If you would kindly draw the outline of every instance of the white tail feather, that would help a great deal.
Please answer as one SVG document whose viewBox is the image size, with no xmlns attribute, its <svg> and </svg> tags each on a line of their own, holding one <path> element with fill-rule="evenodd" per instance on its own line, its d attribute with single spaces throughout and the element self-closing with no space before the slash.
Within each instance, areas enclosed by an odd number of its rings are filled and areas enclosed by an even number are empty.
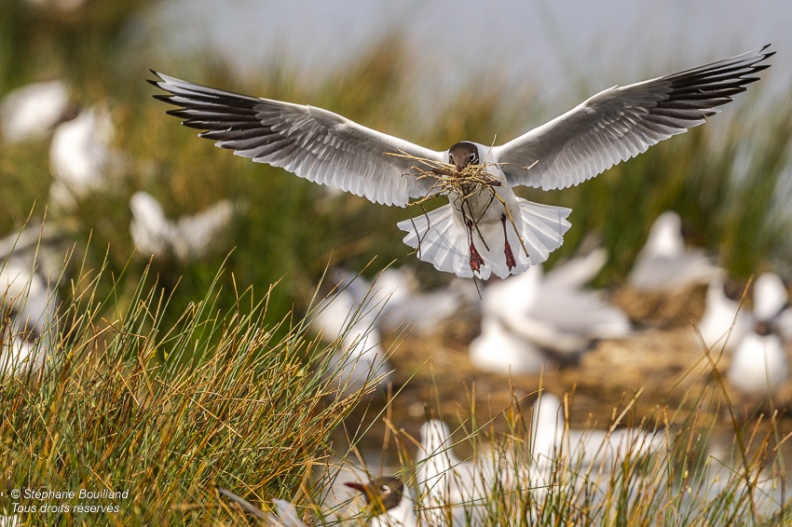
<svg viewBox="0 0 792 527">
<path fill-rule="evenodd" d="M 517 265 L 510 270 L 506 264 L 503 225 L 499 222 L 485 224 L 481 222 L 474 231 L 474 244 L 485 262 L 474 275 L 485 280 L 493 273 L 502 278 L 523 272 L 530 266 L 546 261 L 550 253 L 563 243 L 563 236 L 571 225 L 566 219 L 572 209 L 538 204 L 517 197 L 518 210 L 512 212 L 513 221 L 506 219 L 506 231 Z M 469 278 L 474 276 L 471 266 L 467 229 L 454 213 L 452 205 L 447 205 L 410 219 L 398 223 L 398 227 L 407 233 L 403 240 L 408 245 L 416 249 L 419 259 L 431 263 L 440 271 L 452 272 L 461 277 Z"/>
</svg>

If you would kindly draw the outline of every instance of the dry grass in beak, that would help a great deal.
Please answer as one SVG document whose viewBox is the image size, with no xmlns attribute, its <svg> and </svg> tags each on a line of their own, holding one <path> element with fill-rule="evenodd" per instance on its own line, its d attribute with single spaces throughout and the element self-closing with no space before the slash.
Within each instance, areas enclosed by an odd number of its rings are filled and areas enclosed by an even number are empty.
<svg viewBox="0 0 792 527">
<path fill-rule="evenodd" d="M 516 225 L 510 209 L 506 205 L 502 197 L 497 194 L 496 187 L 502 186 L 502 182 L 488 172 L 487 167 L 502 165 L 497 163 L 468 164 L 460 173 L 454 165 L 411 155 L 403 151 L 396 153 L 386 152 L 386 155 L 413 160 L 417 163 L 412 168 L 417 174 L 418 179 L 431 178 L 434 182 L 430 190 L 425 197 L 411 203 L 420 206 L 427 200 L 438 195 L 453 195 L 458 197 L 460 210 L 466 223 L 469 219 L 482 242 L 487 245 L 478 227 L 478 220 L 472 212 L 469 199 L 483 192 L 489 192 L 493 201 L 497 199 L 501 204 L 506 215 L 516 234 L 525 256 L 529 256 L 527 249 Z M 533 167 L 538 161 L 527 167 L 521 167 L 527 170 Z M 404 174 L 411 176 L 415 174 Z"/>
</svg>

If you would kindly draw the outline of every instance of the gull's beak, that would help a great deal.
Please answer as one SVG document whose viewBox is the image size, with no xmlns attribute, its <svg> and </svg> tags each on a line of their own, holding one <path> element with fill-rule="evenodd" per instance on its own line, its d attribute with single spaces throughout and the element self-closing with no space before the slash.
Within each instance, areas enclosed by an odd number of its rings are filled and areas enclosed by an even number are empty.
<svg viewBox="0 0 792 527">
<path fill-rule="evenodd" d="M 361 492 L 365 492 L 366 490 L 366 486 L 362 484 L 355 482 L 345 482 L 344 485 L 348 487 L 356 490 Z"/>
</svg>

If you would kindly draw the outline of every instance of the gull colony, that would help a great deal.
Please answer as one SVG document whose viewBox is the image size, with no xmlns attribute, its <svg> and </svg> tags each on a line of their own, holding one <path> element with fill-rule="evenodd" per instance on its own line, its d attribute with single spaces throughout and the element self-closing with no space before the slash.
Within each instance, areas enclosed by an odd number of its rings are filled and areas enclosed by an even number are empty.
<svg viewBox="0 0 792 527">
<path fill-rule="evenodd" d="M 313 331 L 329 342 L 326 382 L 340 398 L 374 386 L 381 395 L 399 378 L 398 350 L 390 346 L 394 335 L 431 340 L 442 328 L 464 319 L 477 328 L 456 360 L 485 375 L 535 380 L 542 372 L 579 365 L 603 341 L 627 343 L 641 336 L 642 329 L 603 292 L 590 287 L 609 257 L 601 247 L 548 267 L 545 263 L 571 227 L 568 208 L 531 202 L 513 193 L 520 186 L 551 190 L 578 185 L 659 142 L 701 124 L 755 80 L 772 53 L 765 47 L 736 57 L 638 83 L 606 89 L 558 117 L 498 147 L 462 140 L 439 152 L 368 128 L 327 110 L 207 88 L 157 72 L 152 83 L 168 93 L 156 97 L 178 107 L 170 112 L 219 146 L 254 161 L 284 168 L 300 177 L 386 205 L 408 206 L 433 196 L 444 196 L 449 203 L 397 224 L 419 259 L 461 279 L 486 279 L 477 295 L 467 295 L 469 281 L 454 281 L 427 291 L 420 287 L 420 267 L 388 267 L 366 280 L 361 274 L 338 268 L 328 273 L 330 293 L 308 312 Z M 545 390 L 532 408 L 531 443 L 526 456 L 504 456 L 496 467 L 487 455 L 457 458 L 454 431 L 441 419 L 429 419 L 420 427 L 412 473 L 372 477 L 363 473 L 343 485 L 360 506 L 354 512 L 369 525 L 462 525 L 471 517 L 484 522 L 487 502 L 498 488 L 541 495 L 554 485 L 558 467 L 611 470 L 627 456 L 646 457 L 663 453 L 664 432 L 617 426 L 605 430 L 569 428 L 569 402 Z M 682 218 L 670 210 L 657 217 L 624 287 L 661 294 L 707 286 L 703 315 L 691 329 L 703 347 L 728 355 L 728 385 L 751 401 L 784 389 L 788 373 L 786 346 L 792 338 L 792 316 L 784 283 L 777 274 L 763 273 L 753 283 L 751 308 L 741 305 L 745 297 L 707 253 L 688 246 L 680 233 Z M 0 104 L 0 129 L 4 145 L 50 137 L 51 186 L 48 199 L 57 217 L 67 217 L 98 192 L 113 192 L 131 162 L 115 147 L 115 130 L 107 103 L 81 110 L 69 102 L 67 85 L 57 80 L 27 86 L 7 95 Z M 31 257 L 31 228 L 0 241 L 0 300 L 7 315 L 3 321 L 0 375 L 7 377 L 44 371 L 59 343 L 57 276 L 45 263 L 46 249 Z M 219 245 L 239 207 L 224 199 L 191 214 L 169 218 L 154 189 L 139 189 L 129 197 L 130 236 L 140 255 L 187 264 L 204 258 Z M 277 499 L 266 513 L 227 490 L 220 493 L 268 525 L 305 526 L 293 504 Z"/>
</svg>

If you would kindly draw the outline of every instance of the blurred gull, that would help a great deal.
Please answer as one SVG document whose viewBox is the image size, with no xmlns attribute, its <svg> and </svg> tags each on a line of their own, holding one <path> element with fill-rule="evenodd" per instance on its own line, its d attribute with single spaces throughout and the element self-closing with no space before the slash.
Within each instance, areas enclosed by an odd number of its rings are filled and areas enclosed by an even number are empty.
<svg viewBox="0 0 792 527">
<path fill-rule="evenodd" d="M 773 319 L 779 315 L 787 306 L 788 300 L 788 293 L 784 284 L 780 276 L 775 273 L 768 272 L 762 274 L 757 277 L 753 285 L 753 297 L 754 301 L 753 310 L 753 315 L 756 320 L 761 321 L 768 321 Z"/>
<path fill-rule="evenodd" d="M 760 396 L 775 392 L 786 381 L 788 370 L 786 352 L 780 337 L 774 330 L 771 323 L 759 322 L 745 333 L 733 353 L 732 360 L 727 373 L 727 377 L 734 388 L 749 396 Z"/>
<path fill-rule="evenodd" d="M 60 122 L 67 117 L 70 109 L 68 89 L 61 80 L 33 83 L 19 88 L 7 94 L 0 103 L 0 131 L 5 142 L 14 143 L 26 140 L 39 138 L 50 132 Z"/>
<path fill-rule="evenodd" d="M 487 316 L 482 319 L 482 332 L 470 343 L 469 350 L 471 363 L 478 368 L 485 371 L 503 374 L 536 374 L 540 372 L 549 358 L 537 347 L 527 340 L 517 336 L 506 328 L 498 317 Z"/>
<path fill-rule="evenodd" d="M 69 210 L 75 206 L 77 200 L 83 199 L 91 193 L 104 187 L 121 165 L 121 156 L 112 147 L 115 131 L 109 111 L 105 105 L 98 105 L 82 111 L 75 118 L 59 125 L 55 130 L 50 148 L 50 164 L 54 179 L 50 192 L 50 204 L 61 209 Z"/>
<path fill-rule="evenodd" d="M 0 303 L 6 313 L 10 313 L 10 319 L 3 318 L 0 352 L 0 377 L 38 371 L 44 366 L 47 354 L 53 350 L 55 343 L 56 319 L 55 314 L 56 296 L 43 277 L 35 271 L 32 262 L 25 258 L 12 256 L 0 263 Z"/>
<path fill-rule="evenodd" d="M 721 269 L 711 263 L 702 250 L 686 249 L 681 232 L 681 220 L 678 214 L 672 211 L 666 211 L 657 218 L 651 228 L 647 241 L 638 255 L 628 278 L 629 283 L 637 289 L 657 291 L 678 289 L 697 284 L 708 283 L 722 274 Z"/>
<path fill-rule="evenodd" d="M 787 304 L 787 292 L 779 276 L 773 273 L 764 273 L 755 280 L 753 294 L 753 326 L 748 329 L 736 346 L 727 375 L 732 386 L 748 396 L 760 396 L 775 392 L 786 380 L 788 373 L 788 361 L 781 337 L 778 333 L 776 323 L 777 317 Z"/>
<path fill-rule="evenodd" d="M 603 247 L 598 247 L 585 254 L 576 256 L 557 265 L 545 275 L 545 283 L 554 287 L 581 288 L 593 279 L 600 272 L 607 260 L 608 253 Z"/>
<path fill-rule="evenodd" d="M 219 493 L 238 505 L 243 511 L 257 519 L 262 521 L 268 527 L 306 527 L 306 525 L 299 517 L 295 508 L 290 502 L 280 499 L 273 499 L 272 503 L 276 513 L 265 512 L 240 496 L 224 488 L 216 487 Z"/>
<path fill-rule="evenodd" d="M 712 279 L 707 290 L 706 297 L 705 310 L 698 325 L 698 330 L 705 345 L 710 349 L 716 351 L 723 349 L 731 352 L 751 325 L 750 317 L 744 305 L 741 309 L 739 296 L 735 301 L 732 297 L 736 291 L 730 291 L 734 288 L 719 276 Z M 730 294 L 726 293 L 728 288 Z"/>
<path fill-rule="evenodd" d="M 446 525 L 450 513 L 455 525 L 465 525 L 465 516 L 477 513 L 470 507 L 483 506 L 483 500 L 489 499 L 496 476 L 491 462 L 483 462 L 479 460 L 460 460 L 452 451 L 453 442 L 448 424 L 436 419 L 432 419 L 422 425 L 420 432 L 421 442 L 416 460 L 417 478 L 419 488 L 423 525 Z"/>
<path fill-rule="evenodd" d="M 315 309 L 311 326 L 327 340 L 340 339 L 340 348 L 333 353 L 325 376 L 331 379 L 338 387 L 341 395 L 349 395 L 362 389 L 373 380 L 379 379 L 380 387 L 384 389 L 391 376 L 392 370 L 381 344 L 381 336 L 377 323 L 382 306 L 372 302 L 370 297 L 359 298 L 348 288 L 338 288 L 335 292 L 323 299 Z"/>
<path fill-rule="evenodd" d="M 792 311 L 790 307 L 787 289 L 780 277 L 774 273 L 764 273 L 757 278 L 754 284 L 754 318 L 760 321 L 771 321 L 775 330 L 784 341 L 792 341 Z"/>
<path fill-rule="evenodd" d="M 174 221 L 166 217 L 160 203 L 148 193 L 140 191 L 131 196 L 130 205 L 133 216 L 130 226 L 130 233 L 139 253 L 145 256 L 152 255 L 159 257 L 175 256 L 179 261 L 188 262 L 202 258 L 223 239 L 222 235 L 227 231 L 233 217 L 233 204 L 228 200 L 222 200 L 195 214 L 182 216 Z"/>
<path fill-rule="evenodd" d="M 561 361 L 576 360 L 597 339 L 623 338 L 630 333 L 630 322 L 622 311 L 600 299 L 596 293 L 584 290 L 562 280 L 544 281 L 541 266 L 533 266 L 527 272 L 500 282 L 491 283 L 483 291 L 483 317 L 497 317 L 514 334 L 549 352 Z"/>
<path fill-rule="evenodd" d="M 626 428 L 609 431 L 592 429 L 580 430 L 567 430 L 565 424 L 565 413 L 560 399 L 552 394 L 543 391 L 533 408 L 533 432 L 532 449 L 534 460 L 539 466 L 552 467 L 559 463 L 571 463 L 573 468 L 583 468 L 595 464 L 603 464 L 604 468 L 609 469 L 628 456 L 635 459 L 648 455 L 660 449 L 664 443 L 664 438 L 659 435 Z"/>
<path fill-rule="evenodd" d="M 550 359 L 544 351 L 530 340 L 518 335 L 502 320 L 500 307 L 510 308 L 500 303 L 507 298 L 498 297 L 496 301 L 488 300 L 484 302 L 490 309 L 484 309 L 481 321 L 481 334 L 470 343 L 469 352 L 471 363 L 481 370 L 501 374 L 539 374 Z M 601 269 L 608 256 L 604 249 L 599 248 L 584 256 L 573 258 L 557 266 L 547 274 L 544 283 L 552 288 L 570 289 L 580 287 L 592 279 Z M 530 272 L 515 281 L 526 284 L 526 291 L 536 287 L 534 282 L 535 274 L 530 281 L 527 276 Z M 499 288 L 493 282 L 488 288 L 491 294 Z M 507 314 L 506 319 L 513 321 L 516 320 Z"/>
<path fill-rule="evenodd" d="M 416 249 L 419 258 L 434 265 L 436 269 L 461 276 L 487 279 L 493 274 L 501 278 L 520 273 L 546 260 L 563 242 L 570 209 L 533 203 L 515 195 L 511 187 L 522 185 L 549 190 L 578 185 L 618 163 L 642 153 L 652 145 L 701 124 L 759 77 L 754 75 L 769 66 L 761 63 L 774 53 L 766 46 L 748 53 L 686 71 L 621 87 L 615 86 L 598 93 L 566 113 L 502 145 L 493 147 L 468 141 L 457 142 L 447 150 L 435 151 L 360 125 L 330 111 L 314 107 L 237 94 L 197 85 L 153 71 L 157 79 L 149 82 L 169 93 L 155 97 L 178 107 L 168 113 L 183 119 L 183 124 L 203 131 L 200 136 L 215 140 L 215 145 L 256 161 L 283 168 L 309 180 L 351 192 L 381 204 L 403 206 L 432 194 L 447 195 L 449 204 L 397 224 L 405 232 L 404 243 Z"/>
<path fill-rule="evenodd" d="M 458 310 L 463 299 L 459 291 L 451 288 L 442 288 L 428 292 L 420 292 L 413 271 L 403 267 L 399 268 L 389 267 L 378 274 L 374 282 L 370 283 L 361 276 L 339 269 L 334 270 L 333 277 L 341 287 L 346 287 L 361 302 L 365 297 L 370 299 L 371 304 L 379 307 L 378 323 L 383 331 L 392 331 L 407 329 L 414 334 L 424 336 L 437 332 L 442 323 L 452 317 Z"/>
</svg>

